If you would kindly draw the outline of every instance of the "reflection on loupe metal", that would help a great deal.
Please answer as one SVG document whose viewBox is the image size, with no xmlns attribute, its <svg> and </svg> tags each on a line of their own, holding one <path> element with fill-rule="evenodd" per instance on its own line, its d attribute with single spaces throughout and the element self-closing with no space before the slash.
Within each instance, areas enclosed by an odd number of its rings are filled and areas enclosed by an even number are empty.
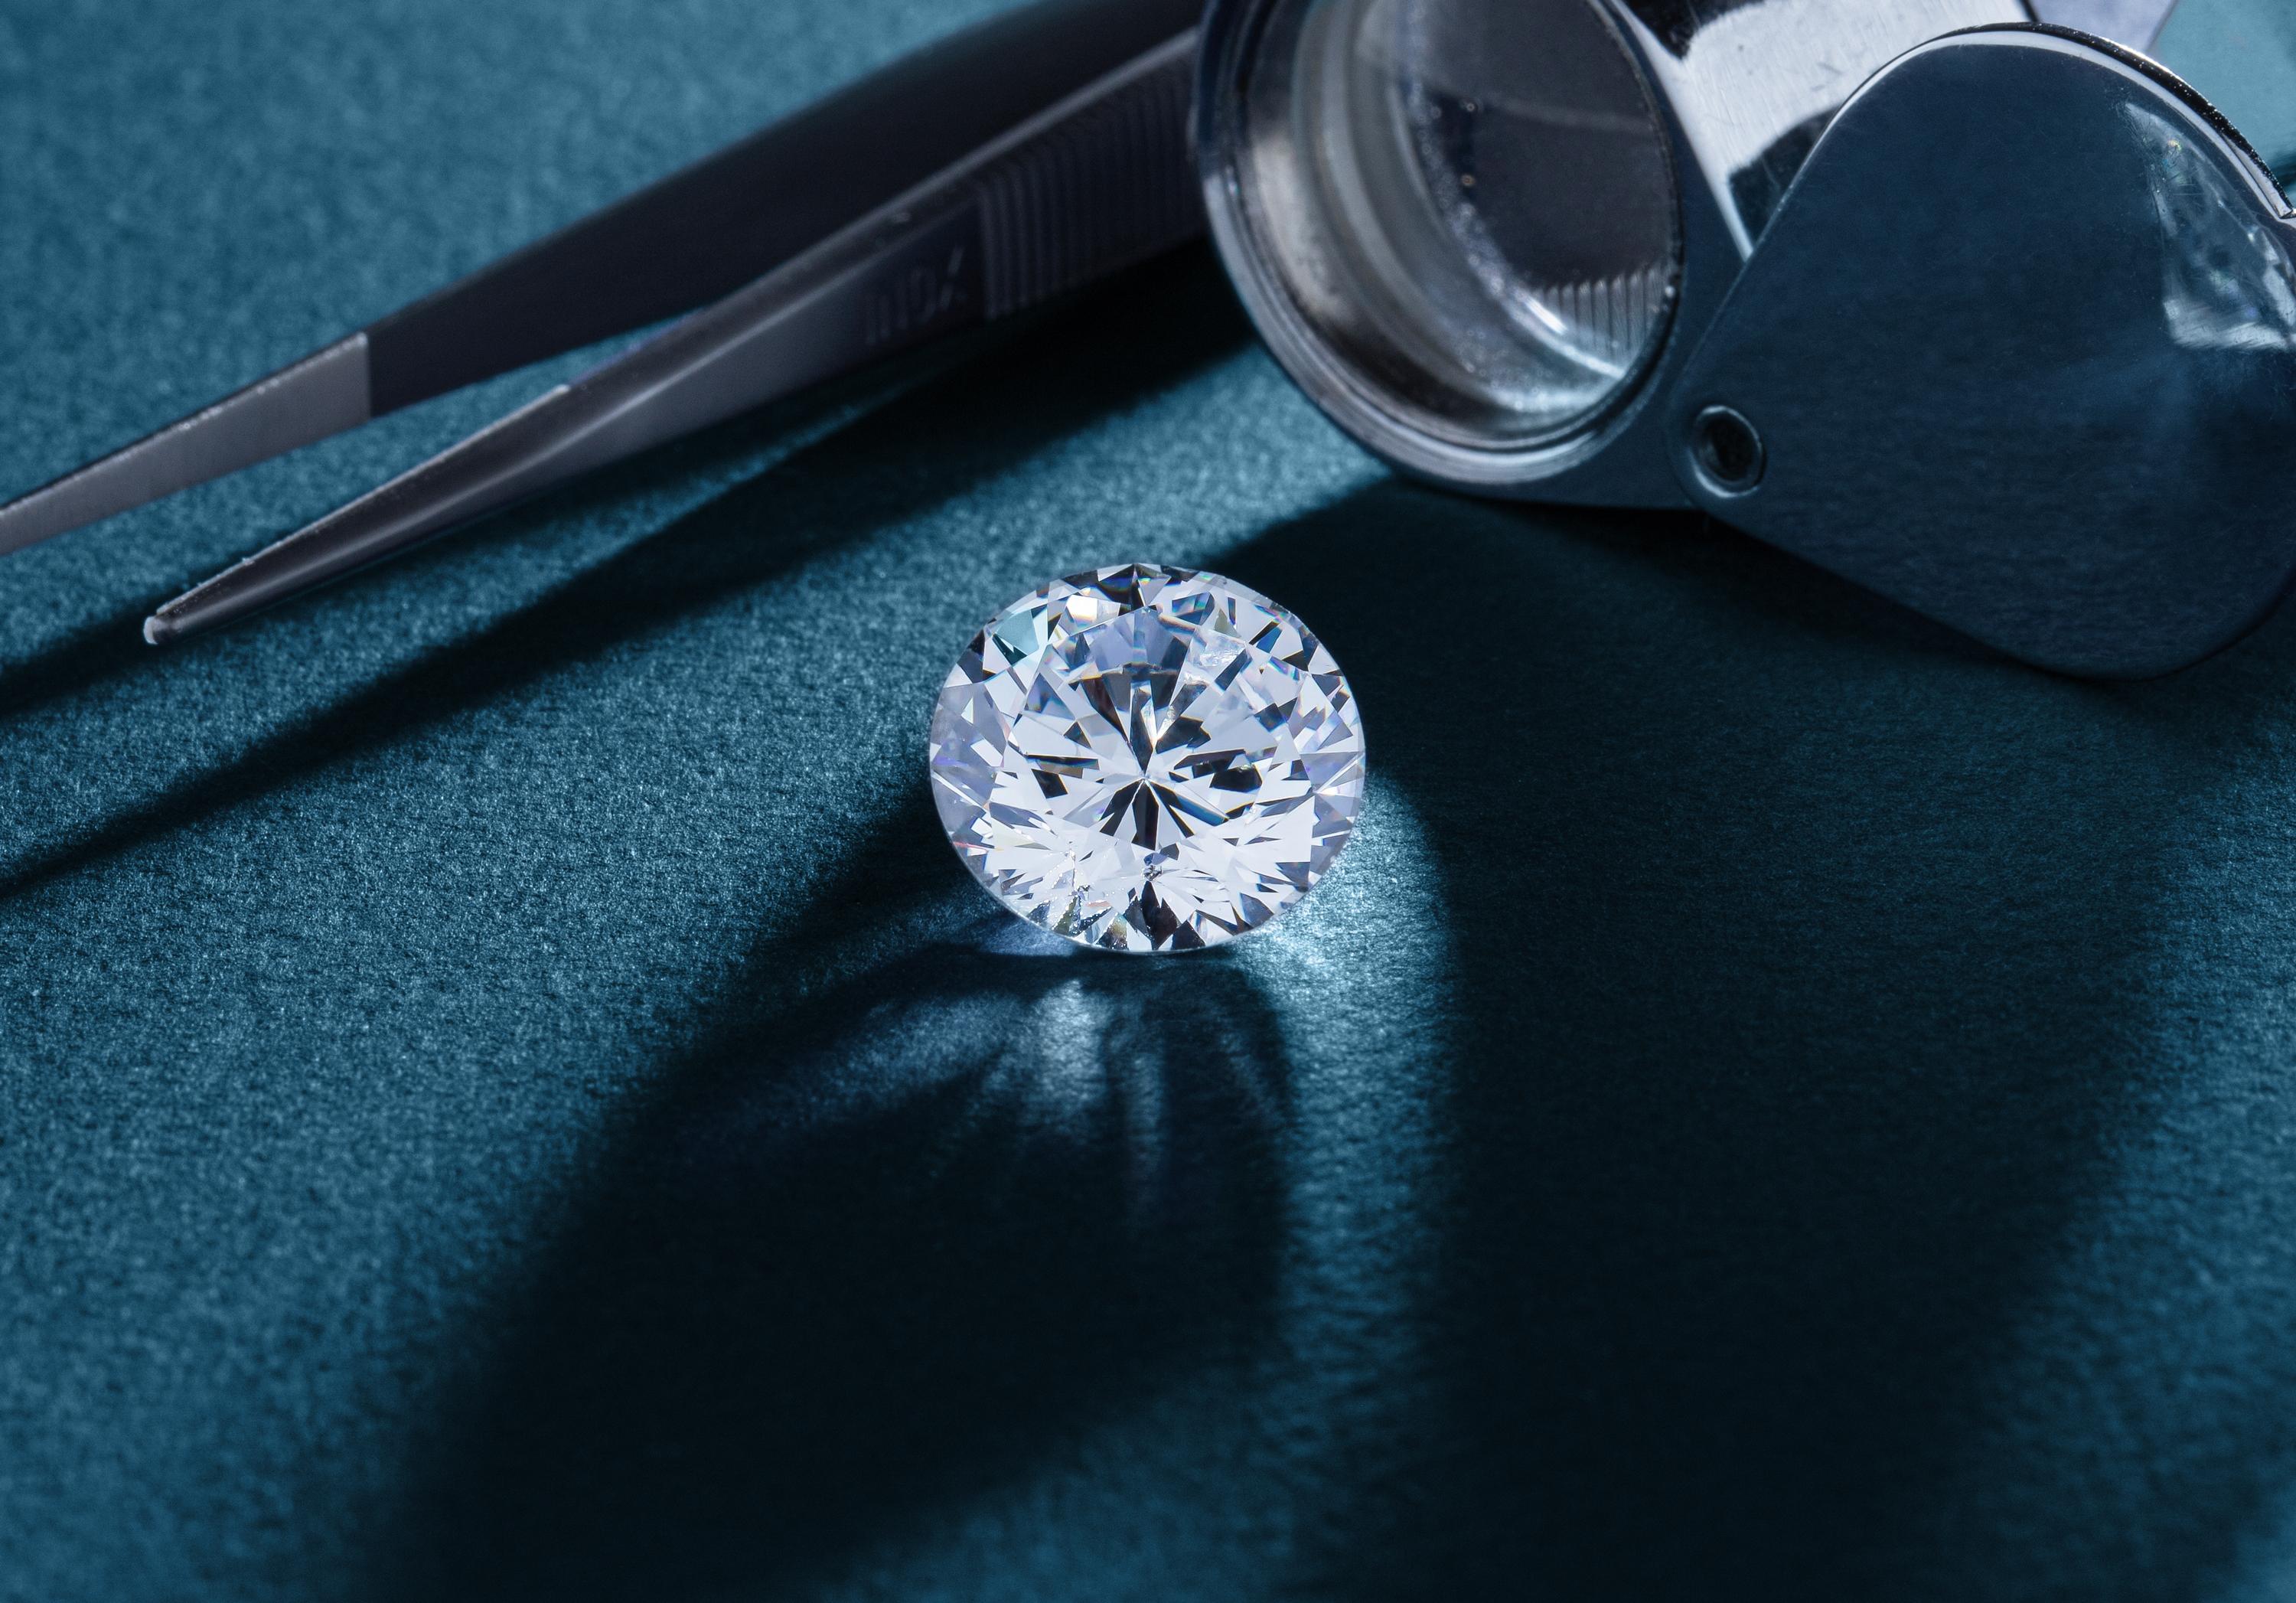
<svg viewBox="0 0 2296 1603">
<path fill-rule="evenodd" d="M 1472 492 L 1595 506 L 1699 508 L 2031 662 L 2086 675 L 2140 678 L 2197 661 L 2254 628 L 2296 576 L 2296 229 L 2271 172 L 2218 111 L 2159 63 L 2091 34 L 2038 25 L 2017 0 L 1212 0 L 1202 30 L 1195 112 L 1200 170 L 1214 239 L 1252 319 L 1294 381 L 1344 430 L 1406 472 Z"/>
<path fill-rule="evenodd" d="M 1198 92 L 1198 139 L 1212 231 L 1253 319 L 1291 374 L 1358 440 L 1400 466 L 1463 489 L 1615 502 L 1618 489 L 1560 481 L 1630 423 L 1685 306 L 1686 255 L 1726 256 L 1733 271 L 1823 125 L 1861 77 L 1902 50 L 1956 27 L 2025 14 L 2013 0 L 1754 0 L 1705 21 L 1667 0 L 1217 0 L 1206 16 Z"/>
<path fill-rule="evenodd" d="M 1229 221 L 1250 235 L 1250 259 L 1267 275 L 1245 286 L 1287 359 L 1330 382 L 1317 393 L 1383 449 L 1471 477 L 1579 431 L 1627 393 L 1647 364 L 1671 308 L 1680 262 L 1674 181 L 1657 108 L 1613 23 L 1579 0 L 1528 0 L 1503 5 L 1416 0 L 1340 0 L 1334 4 L 1272 6 L 1256 37 L 1240 42 L 1224 140 L 1234 140 L 1238 205 Z"/>
</svg>

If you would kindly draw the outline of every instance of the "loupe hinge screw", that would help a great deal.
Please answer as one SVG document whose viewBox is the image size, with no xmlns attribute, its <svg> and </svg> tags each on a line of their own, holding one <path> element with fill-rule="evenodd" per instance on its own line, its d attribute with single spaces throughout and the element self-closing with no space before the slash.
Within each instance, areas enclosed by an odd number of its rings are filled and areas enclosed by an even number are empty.
<svg viewBox="0 0 2296 1603">
<path fill-rule="evenodd" d="M 1767 467 L 1766 449 L 1759 434 L 1749 419 L 1731 407 L 1717 405 L 1702 408 L 1692 423 L 1689 439 L 1690 459 L 1699 478 L 1711 492 L 1726 496 L 1742 496 L 1754 490 L 1761 481 Z"/>
</svg>

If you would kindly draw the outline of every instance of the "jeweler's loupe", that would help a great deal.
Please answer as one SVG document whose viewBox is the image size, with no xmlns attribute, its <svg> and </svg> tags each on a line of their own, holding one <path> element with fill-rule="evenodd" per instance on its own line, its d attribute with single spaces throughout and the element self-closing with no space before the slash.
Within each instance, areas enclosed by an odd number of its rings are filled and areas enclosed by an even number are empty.
<svg viewBox="0 0 2296 1603">
<path fill-rule="evenodd" d="M 1215 239 L 1251 316 L 1284 368 L 1331 416 L 1372 450 L 1414 474 L 1477 493 L 1604 506 L 1698 507 L 2031 662 L 2080 674 L 2136 678 L 2189 664 L 2241 637 L 2274 606 L 2296 571 L 2296 232 L 2275 177 L 2229 122 L 2163 67 L 2101 38 L 2022 21 L 1999 0 L 1753 0 L 1730 7 L 1626 0 L 1212 0 L 1201 38 L 1196 140 Z"/>
</svg>

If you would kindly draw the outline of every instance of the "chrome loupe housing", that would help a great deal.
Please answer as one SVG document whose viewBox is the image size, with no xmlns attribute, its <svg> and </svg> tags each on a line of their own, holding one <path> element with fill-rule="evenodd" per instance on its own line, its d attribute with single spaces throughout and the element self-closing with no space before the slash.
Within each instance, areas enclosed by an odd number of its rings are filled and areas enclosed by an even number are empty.
<svg viewBox="0 0 2296 1603">
<path fill-rule="evenodd" d="M 1735 6 L 1693 7 L 1675 0 L 1214 0 L 1204 22 L 1197 103 L 1198 147 L 1212 234 L 1249 311 L 1278 360 L 1316 403 L 1363 444 L 1398 466 L 1460 489 L 1565 499 L 1685 499 L 1655 475 L 1614 460 L 1579 473 L 1635 423 L 1660 371 L 1713 309 L 1824 124 L 1861 79 L 1905 50 L 1956 28 L 2027 17 L 2019 0 L 1751 0 Z"/>
<path fill-rule="evenodd" d="M 1451 482 L 1481 487 L 1535 478 L 1632 396 L 1661 341 L 1677 295 L 1682 256 L 1677 181 L 1660 108 L 1616 22 L 1586 0 L 1516 0 L 1505 4 L 1420 0 L 1272 0 L 1221 12 L 1207 41 L 1201 149 L 1212 165 L 1213 225 L 1253 316 L 1285 366 L 1331 414 L 1382 456 Z"/>
<path fill-rule="evenodd" d="M 2296 582 L 2296 218 L 2271 169 L 2217 109 L 2155 60 L 2088 32 L 2035 22 L 2020 0 L 1212 0 L 1200 38 L 1197 155 L 1215 241 L 1247 308 L 1280 363 L 1334 421 L 1388 462 L 1449 488 L 1609 507 L 1693 507 L 2030 662 L 2087 677 L 2144 678 L 2197 662 L 2254 629 Z"/>
</svg>

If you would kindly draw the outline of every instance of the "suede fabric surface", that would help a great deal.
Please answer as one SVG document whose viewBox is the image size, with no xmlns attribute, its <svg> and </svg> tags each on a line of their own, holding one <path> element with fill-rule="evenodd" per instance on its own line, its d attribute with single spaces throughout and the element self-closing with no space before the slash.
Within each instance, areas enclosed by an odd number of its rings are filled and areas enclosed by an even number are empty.
<svg viewBox="0 0 2296 1603">
<path fill-rule="evenodd" d="M 2280 0 L 2180 0 L 2161 29 L 2153 53 L 2205 95 L 2233 122 L 2285 183 L 2296 171 L 2296 12 Z"/>
<path fill-rule="evenodd" d="M 764 1598 L 2280 1599 L 2296 1589 L 2296 621 L 2166 682 L 2101 688 L 2021 670 L 1698 518 L 1574 514 L 1476 504 L 1399 483 L 1336 436 L 1256 350 L 1210 257 L 1191 251 L 978 349 L 727 426 L 222 637 L 161 654 L 135 637 L 147 604 L 539 389 L 523 374 L 0 563 L 0 1599 Z M 11 0 L 0 8 L 0 490 L 27 488 L 987 10 L 992 0 L 409 0 L 325 8 L 287 0 Z M 939 839 L 922 782 L 929 700 L 972 628 L 1044 577 L 1135 556 L 1213 567 L 1292 606 L 1332 645 L 1362 699 L 1374 777 L 1360 834 L 1332 881 L 1267 934 L 1194 960 L 1124 961 L 1054 949 L 994 909 Z"/>
</svg>

